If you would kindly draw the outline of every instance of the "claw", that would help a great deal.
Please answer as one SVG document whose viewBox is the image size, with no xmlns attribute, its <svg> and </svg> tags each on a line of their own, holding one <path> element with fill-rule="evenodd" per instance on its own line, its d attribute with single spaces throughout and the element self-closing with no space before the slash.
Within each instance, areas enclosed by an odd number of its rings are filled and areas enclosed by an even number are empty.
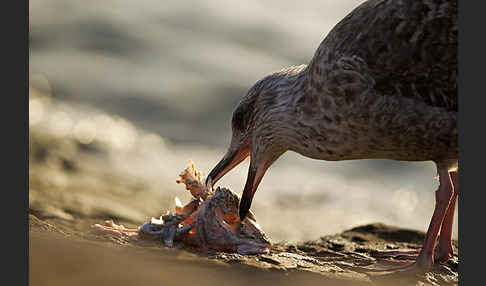
<svg viewBox="0 0 486 286">
<path fill-rule="evenodd" d="M 151 223 L 154 224 L 159 225 L 163 225 L 163 220 L 161 215 L 159 218 L 159 219 L 152 217 L 151 219 Z"/>
<path fill-rule="evenodd" d="M 162 232 L 162 240 L 163 238 L 165 244 L 169 247 L 173 247 L 173 242 L 175 238 L 178 226 L 183 220 L 182 216 L 178 214 L 170 215 L 171 214 L 163 216 L 164 224 Z"/>
<path fill-rule="evenodd" d="M 142 235 L 154 238 L 161 238 L 163 233 L 163 229 L 161 224 L 157 224 L 152 222 L 150 223 L 146 223 L 141 226 L 139 232 Z"/>
<path fill-rule="evenodd" d="M 192 201 L 184 206 L 182 206 L 182 204 L 178 198 L 176 198 L 176 207 L 175 209 L 177 214 L 182 216 L 184 220 L 193 213 L 197 210 L 201 202 L 198 200 L 193 199 Z M 177 205 L 180 204 L 179 206 Z"/>
<path fill-rule="evenodd" d="M 188 233 L 193 227 L 194 226 L 194 222 L 191 223 L 185 226 L 178 228 L 176 232 L 175 238 L 178 239 L 183 235 Z"/>
<path fill-rule="evenodd" d="M 94 233 L 108 234 L 118 236 L 120 237 L 125 236 L 129 237 L 136 236 L 138 233 L 138 229 L 129 229 L 122 225 L 118 225 L 113 222 L 113 220 L 106 220 L 104 225 L 96 224 L 91 226 L 91 231 L 96 232 Z"/>
<path fill-rule="evenodd" d="M 186 185 L 186 189 L 190 191 L 192 195 L 195 199 L 201 199 L 205 200 L 211 192 L 211 188 L 208 188 L 208 185 L 204 184 L 201 179 L 201 172 L 195 170 L 195 165 L 191 160 L 189 163 L 189 167 L 184 170 L 180 173 L 180 179 L 175 181 L 178 183 L 183 183 Z"/>
<path fill-rule="evenodd" d="M 181 214 L 183 211 L 183 207 L 182 203 L 178 197 L 175 197 L 175 209 L 176 213 Z"/>
</svg>

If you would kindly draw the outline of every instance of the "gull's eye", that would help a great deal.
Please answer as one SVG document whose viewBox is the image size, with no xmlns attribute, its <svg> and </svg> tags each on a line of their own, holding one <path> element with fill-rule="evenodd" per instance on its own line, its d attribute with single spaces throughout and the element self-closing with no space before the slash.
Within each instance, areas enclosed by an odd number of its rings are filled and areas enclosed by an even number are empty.
<svg viewBox="0 0 486 286">
<path fill-rule="evenodd" d="M 233 130 L 241 132 L 244 132 L 247 128 L 251 117 L 253 113 L 254 103 L 255 103 L 255 99 L 253 97 L 249 99 L 248 98 L 240 102 L 235 110 L 234 110 L 232 118 L 232 126 Z"/>
<path fill-rule="evenodd" d="M 232 125 L 233 129 L 238 131 L 243 132 L 248 122 L 248 118 L 249 116 L 247 111 L 245 107 L 241 105 L 236 108 L 237 109 L 233 112 Z"/>
</svg>

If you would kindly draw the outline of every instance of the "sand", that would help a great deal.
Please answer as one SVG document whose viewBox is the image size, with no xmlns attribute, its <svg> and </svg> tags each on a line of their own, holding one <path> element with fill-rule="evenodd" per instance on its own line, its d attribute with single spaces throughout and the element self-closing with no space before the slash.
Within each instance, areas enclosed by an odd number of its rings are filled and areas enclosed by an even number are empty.
<svg viewBox="0 0 486 286">
<path fill-rule="evenodd" d="M 177 242 L 174 248 L 168 248 L 160 241 L 130 241 L 107 235 L 101 236 L 89 233 L 87 226 L 95 219 L 78 219 L 56 224 L 57 219 L 42 220 L 30 214 L 30 251 L 29 260 L 31 285 L 136 285 L 184 285 L 191 282 L 200 285 L 259 285 L 267 282 L 273 285 L 295 285 L 300 282 L 309 285 L 322 285 L 326 283 L 335 285 L 458 285 L 458 254 L 446 263 L 435 265 L 431 271 L 423 275 L 409 276 L 394 275 L 390 276 L 367 275 L 353 270 L 353 266 L 366 265 L 375 261 L 372 250 L 381 249 L 391 249 L 400 247 L 419 248 L 425 233 L 397 228 L 377 223 L 355 228 L 336 235 L 325 236 L 318 240 L 295 243 L 278 242 L 274 244 L 269 254 L 244 256 L 232 253 L 200 253 L 190 247 Z M 454 246 L 457 253 L 457 241 Z"/>
</svg>

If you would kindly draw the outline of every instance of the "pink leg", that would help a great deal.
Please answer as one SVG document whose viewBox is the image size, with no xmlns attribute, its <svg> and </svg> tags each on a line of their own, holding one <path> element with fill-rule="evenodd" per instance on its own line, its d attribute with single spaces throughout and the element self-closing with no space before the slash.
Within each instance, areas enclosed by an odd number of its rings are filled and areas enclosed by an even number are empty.
<svg viewBox="0 0 486 286">
<path fill-rule="evenodd" d="M 443 222 L 453 196 L 453 188 L 450 175 L 447 168 L 438 167 L 439 171 L 440 186 L 436 193 L 436 203 L 435 208 L 427 233 L 423 248 L 416 261 L 416 265 L 421 268 L 426 269 L 430 268 L 434 262 L 434 251 L 435 245 L 439 232 L 441 226 Z"/>
<path fill-rule="evenodd" d="M 453 254 L 452 241 L 452 229 L 455 211 L 455 207 L 458 195 L 458 175 L 457 171 L 455 172 L 451 172 L 450 175 L 453 185 L 453 194 L 448 208 L 441 226 L 439 240 L 438 244 L 435 249 L 434 256 L 434 262 L 444 262 L 451 258 Z M 392 257 L 396 259 L 415 259 L 420 252 L 420 248 L 415 250 L 400 250 L 378 251 L 372 256 L 385 258 L 388 257 Z"/>
<path fill-rule="evenodd" d="M 454 191 L 453 195 L 451 199 L 450 203 L 441 228 L 438 246 L 437 246 L 435 254 L 435 260 L 441 262 L 446 261 L 451 258 L 453 254 L 452 241 L 452 231 L 455 209 L 458 193 L 458 172 L 451 172 L 451 177 L 453 185 Z"/>
<path fill-rule="evenodd" d="M 378 261 L 374 268 L 362 267 L 358 267 L 358 271 L 368 272 L 397 271 L 404 273 L 428 270 L 434 264 L 434 252 L 435 246 L 441 225 L 443 225 L 444 220 L 447 225 L 443 231 L 446 235 L 449 231 L 448 223 L 453 217 L 448 217 L 446 221 L 445 218 L 452 201 L 453 201 L 454 192 L 450 176 L 447 168 L 443 168 L 442 166 L 438 166 L 440 185 L 436 193 L 436 203 L 435 208 L 426 236 L 423 247 L 417 257 L 413 264 L 409 261 L 385 261 L 387 260 Z M 415 251 L 404 252 L 402 251 L 396 251 L 392 254 L 408 256 L 413 259 Z M 445 234 L 443 240 L 447 242 L 447 237 Z M 388 263 L 390 267 L 386 267 Z"/>
</svg>

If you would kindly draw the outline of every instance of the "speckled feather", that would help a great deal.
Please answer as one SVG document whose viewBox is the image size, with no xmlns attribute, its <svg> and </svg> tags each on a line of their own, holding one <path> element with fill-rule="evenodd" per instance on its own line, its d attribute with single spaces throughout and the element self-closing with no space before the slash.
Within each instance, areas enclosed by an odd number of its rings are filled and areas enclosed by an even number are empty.
<svg viewBox="0 0 486 286">
<path fill-rule="evenodd" d="M 431 106 L 444 107 L 450 111 L 457 111 L 457 88 L 456 84 L 457 64 L 457 1 L 444 0 L 440 1 L 392 1 L 376 0 L 363 3 L 335 26 L 321 44 L 310 64 L 310 82 L 318 89 L 325 82 L 352 80 L 354 71 L 359 73 L 365 82 L 369 82 L 379 95 L 403 96 L 422 101 Z M 347 78 L 342 72 L 332 74 L 336 70 L 348 70 Z"/>
<path fill-rule="evenodd" d="M 290 150 L 312 158 L 328 160 L 340 160 L 370 158 L 384 158 L 411 161 L 440 161 L 452 165 L 457 164 L 458 151 L 457 134 L 457 1 L 395 0 L 371 0 L 360 5 L 334 27 L 320 45 L 309 64 L 288 68 L 268 76 L 257 82 L 240 101 L 233 114 L 233 134 L 237 133 L 252 145 L 252 160 L 261 160 L 270 164 L 286 151 Z"/>
</svg>

